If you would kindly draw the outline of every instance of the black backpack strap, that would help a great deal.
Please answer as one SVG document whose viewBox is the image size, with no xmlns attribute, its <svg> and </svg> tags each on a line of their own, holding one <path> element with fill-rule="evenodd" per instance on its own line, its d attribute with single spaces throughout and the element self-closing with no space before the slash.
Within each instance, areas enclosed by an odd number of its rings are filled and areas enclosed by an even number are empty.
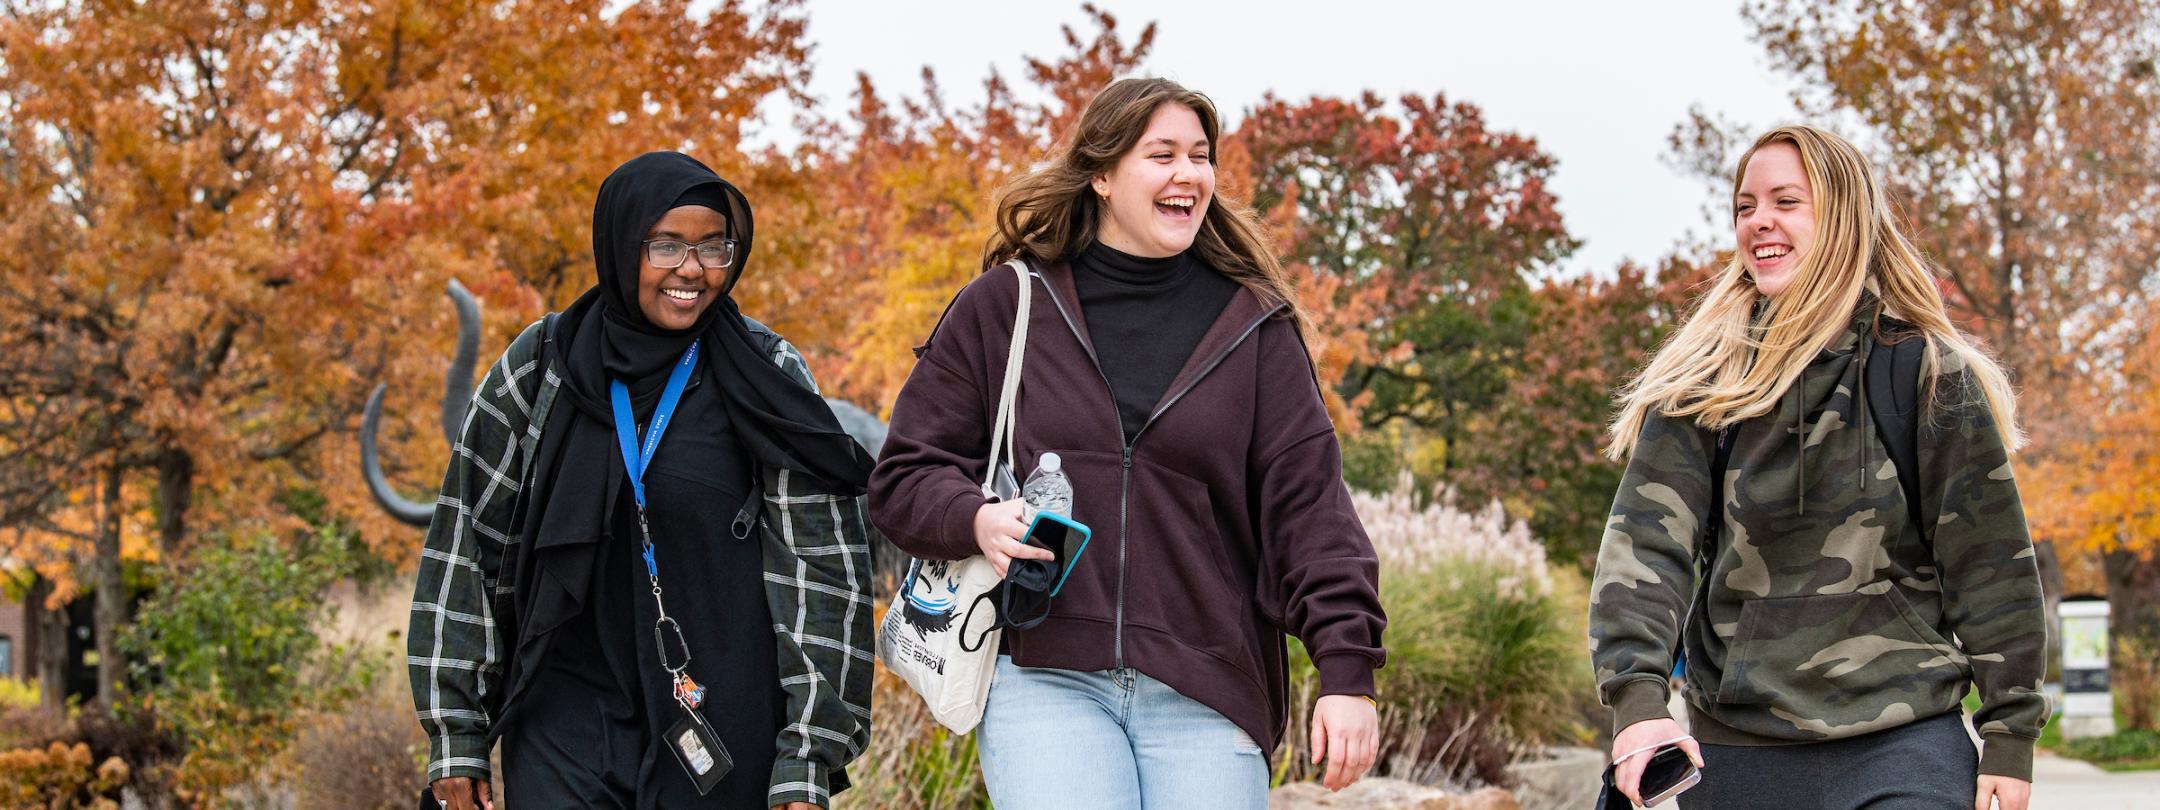
<svg viewBox="0 0 2160 810">
<path fill-rule="evenodd" d="M 1917 446 L 1920 410 L 1918 383 L 1926 347 L 1925 337 L 1914 336 L 1895 343 L 1886 343 L 1879 335 L 1872 344 L 1867 364 L 1867 406 L 1879 437 L 1896 467 L 1911 517 L 1925 542 L 1930 535 L 1926 528 L 1934 524 L 1934 516 L 1926 513 L 1921 492 Z"/>
<path fill-rule="evenodd" d="M 1714 446 L 1711 469 L 1711 490 L 1712 500 L 1708 520 L 1704 528 L 1703 544 L 1714 546 L 1715 534 L 1722 525 L 1724 482 L 1729 466 L 1737 425 L 1731 425 L 1712 434 Z"/>
<path fill-rule="evenodd" d="M 1738 427 L 1731 425 L 1710 433 L 1712 448 L 1710 474 L 1712 483 L 1710 488 L 1711 502 L 1706 521 L 1697 532 L 1694 561 L 1697 568 L 1695 593 L 1681 624 L 1681 637 L 1675 639 L 1672 646 L 1678 670 L 1684 668 L 1686 659 L 1685 630 L 1698 604 L 1706 603 L 1716 559 L 1716 543 L 1723 519 L 1724 484 Z M 1608 768 L 1607 775 L 1609 780 L 1612 770 Z"/>
</svg>

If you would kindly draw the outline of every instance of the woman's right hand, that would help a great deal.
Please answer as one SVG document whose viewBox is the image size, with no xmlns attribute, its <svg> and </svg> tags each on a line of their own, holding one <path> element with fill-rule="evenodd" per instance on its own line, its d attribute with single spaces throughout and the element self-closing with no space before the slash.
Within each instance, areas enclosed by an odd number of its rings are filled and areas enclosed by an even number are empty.
<svg viewBox="0 0 2160 810">
<path fill-rule="evenodd" d="M 989 503 L 979 508 L 974 520 L 975 540 L 983 556 L 990 561 L 999 576 L 1003 578 L 1012 559 L 1054 560 L 1055 556 L 1050 549 L 1025 544 L 1019 539 L 1026 535 L 1028 525 L 1025 519 L 1028 508 L 1025 501 L 1017 500 Z"/>
<path fill-rule="evenodd" d="M 1696 768 L 1701 769 L 1704 765 L 1698 744 L 1677 722 L 1668 717 L 1636 722 L 1622 730 L 1614 739 L 1612 758 L 1628 756 L 1615 770 L 1613 783 L 1617 789 L 1637 806 L 1641 806 L 1640 779 L 1647 763 L 1656 750 L 1645 750 L 1677 738 L 1677 745 L 1686 751 Z"/>
<path fill-rule="evenodd" d="M 445 810 L 494 810 L 489 780 L 461 776 L 438 779 L 432 783 L 434 797 Z"/>
</svg>

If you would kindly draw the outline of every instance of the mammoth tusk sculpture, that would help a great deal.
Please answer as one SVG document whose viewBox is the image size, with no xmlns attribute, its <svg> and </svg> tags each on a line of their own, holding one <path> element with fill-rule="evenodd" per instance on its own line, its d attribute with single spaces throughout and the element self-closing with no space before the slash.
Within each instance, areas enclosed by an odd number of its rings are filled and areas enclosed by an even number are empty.
<svg viewBox="0 0 2160 810">
<path fill-rule="evenodd" d="M 478 304 L 469 291 L 459 282 L 451 280 L 446 291 L 457 309 L 459 330 L 455 353 L 447 376 L 440 417 L 441 428 L 446 442 L 454 445 L 474 390 L 473 373 L 477 360 L 480 323 Z M 359 437 L 363 475 L 372 496 L 383 509 L 398 520 L 409 525 L 426 527 L 432 519 L 435 504 L 405 500 L 391 487 L 381 470 L 377 441 L 382 401 L 388 386 L 377 384 L 366 402 Z"/>
<path fill-rule="evenodd" d="M 477 301 L 467 289 L 453 279 L 446 290 L 458 312 L 459 330 L 455 353 L 447 375 L 440 416 L 441 428 L 446 442 L 454 445 L 474 392 L 474 372 L 478 356 L 480 317 Z M 434 503 L 406 500 L 395 491 L 382 472 L 378 444 L 381 405 L 388 386 L 378 383 L 365 404 L 359 439 L 363 476 L 375 501 L 394 518 L 411 526 L 428 526 L 434 514 Z M 829 397 L 825 399 L 844 429 L 874 456 L 880 451 L 887 431 L 886 425 L 871 413 L 851 403 Z"/>
</svg>

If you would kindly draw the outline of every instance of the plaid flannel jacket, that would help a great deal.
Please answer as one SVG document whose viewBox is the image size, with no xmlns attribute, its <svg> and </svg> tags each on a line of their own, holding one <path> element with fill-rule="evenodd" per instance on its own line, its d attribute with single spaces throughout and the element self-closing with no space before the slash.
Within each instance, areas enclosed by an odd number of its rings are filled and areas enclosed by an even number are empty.
<svg viewBox="0 0 2160 810">
<path fill-rule="evenodd" d="M 504 638 L 497 617 L 512 609 L 514 582 L 500 575 L 514 569 L 522 538 L 513 531 L 530 462 L 562 378 L 542 363 L 543 320 L 527 328 L 494 365 L 476 392 L 445 475 L 420 561 L 408 635 L 408 666 L 418 719 L 430 740 L 429 780 L 455 776 L 490 778 L 491 716 L 515 639 Z M 769 806 L 808 801 L 824 808 L 848 782 L 844 766 L 862 752 L 869 738 L 872 664 L 869 529 L 861 499 L 809 489 L 807 478 L 760 466 L 766 504 L 760 528 L 766 594 L 779 649 L 778 668 L 789 721 L 776 738 L 778 755 L 769 782 Z M 817 388 L 799 352 L 773 335 L 773 361 L 814 392 Z M 771 334 L 752 321 L 752 332 Z"/>
</svg>

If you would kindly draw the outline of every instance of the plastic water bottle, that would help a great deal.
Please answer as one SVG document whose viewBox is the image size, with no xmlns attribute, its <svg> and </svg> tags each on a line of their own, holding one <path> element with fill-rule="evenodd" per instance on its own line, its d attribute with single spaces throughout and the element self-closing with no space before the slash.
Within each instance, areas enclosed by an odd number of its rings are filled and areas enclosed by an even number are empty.
<svg viewBox="0 0 2160 810">
<path fill-rule="evenodd" d="M 1028 477 L 1022 488 L 1022 499 L 1035 511 L 1046 511 L 1069 517 L 1073 494 L 1072 485 L 1063 470 L 1060 456 L 1053 452 L 1045 452 L 1041 456 L 1038 464 Z"/>
</svg>

